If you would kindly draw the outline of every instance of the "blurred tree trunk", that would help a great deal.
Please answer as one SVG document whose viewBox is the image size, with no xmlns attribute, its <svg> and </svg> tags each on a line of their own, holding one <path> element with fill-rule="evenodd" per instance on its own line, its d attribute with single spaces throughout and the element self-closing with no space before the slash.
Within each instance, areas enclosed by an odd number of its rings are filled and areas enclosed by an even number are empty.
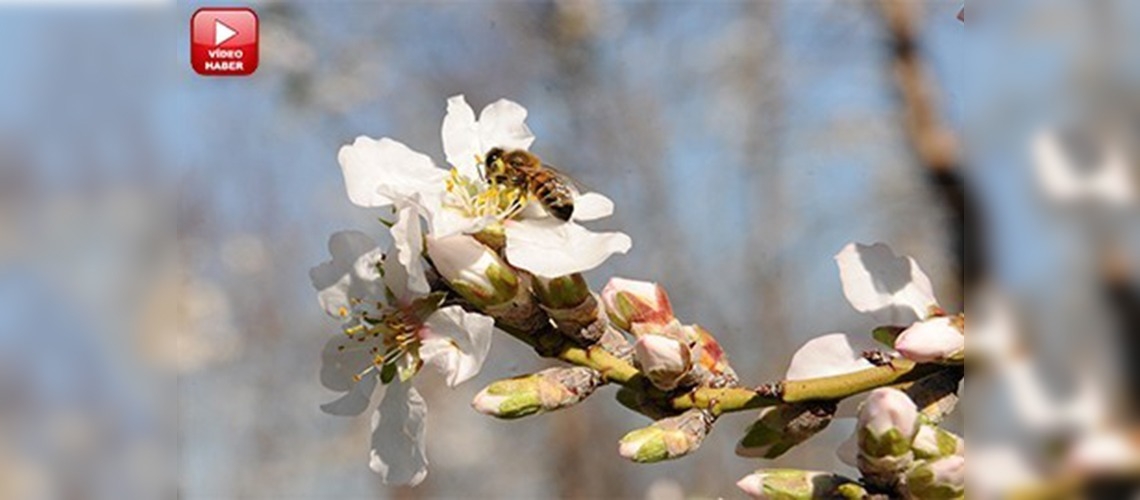
<svg viewBox="0 0 1140 500">
<path fill-rule="evenodd" d="M 976 215 L 974 197 L 967 191 L 962 172 L 962 160 L 956 135 L 944 124 L 936 101 L 937 85 L 927 77 L 918 35 L 922 3 L 906 0 L 879 0 L 878 5 L 888 35 L 890 55 L 889 68 L 900 100 L 902 125 L 918 165 L 923 168 L 930 188 L 942 199 L 947 211 L 946 227 L 952 247 L 951 275 L 958 278 L 939 285 L 948 292 L 942 304 L 951 309 L 964 307 L 964 297 L 966 289 L 981 282 L 987 271 L 983 245 L 984 229 Z M 948 16 L 947 22 L 958 22 Z"/>
</svg>

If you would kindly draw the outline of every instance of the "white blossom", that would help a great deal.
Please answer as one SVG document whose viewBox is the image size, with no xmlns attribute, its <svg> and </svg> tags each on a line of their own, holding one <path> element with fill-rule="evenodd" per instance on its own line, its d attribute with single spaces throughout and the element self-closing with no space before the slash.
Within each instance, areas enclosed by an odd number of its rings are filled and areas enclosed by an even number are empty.
<svg viewBox="0 0 1140 500">
<path fill-rule="evenodd" d="M 338 155 L 350 200 L 359 205 L 369 207 L 395 206 L 401 210 L 411 207 L 428 222 L 430 237 L 441 238 L 460 233 L 475 233 L 500 226 L 506 241 L 505 255 L 510 264 L 542 277 L 552 278 L 594 269 L 613 254 L 627 252 L 631 246 L 630 237 L 618 232 L 594 233 L 577 223 L 607 217 L 613 213 L 613 202 L 598 193 L 575 194 L 573 220 L 564 222 L 551 216 L 527 193 L 515 186 L 496 185 L 485 180 L 480 170 L 482 155 L 492 148 L 527 149 L 535 139 L 525 123 L 527 110 L 513 101 L 500 100 L 484 108 L 478 119 L 462 95 L 449 98 L 447 112 L 440 134 L 451 171 L 436 167 L 429 158 L 392 139 L 357 138 L 353 144 L 342 147 Z"/>
<path fill-rule="evenodd" d="M 341 321 L 344 331 L 329 340 L 322 352 L 321 382 L 328 388 L 343 393 L 338 399 L 322 406 L 323 411 L 336 415 L 358 415 L 368 408 L 375 391 L 383 387 L 384 397 L 372 416 L 373 428 L 371 466 L 390 484 L 416 484 L 425 477 L 427 463 L 423 451 L 425 402 L 410 385 L 410 379 L 424 364 L 436 367 L 452 388 L 478 373 L 489 351 L 494 322 L 492 318 L 462 310 L 459 306 L 439 307 L 439 297 L 428 295 L 419 257 L 423 241 L 417 237 L 397 240 L 397 246 L 384 256 L 367 236 L 357 232 L 342 232 L 333 235 L 329 245 L 332 260 L 315 267 L 310 272 L 320 302 L 327 312 Z M 413 218 L 400 232 L 415 233 L 420 222 Z"/>
</svg>

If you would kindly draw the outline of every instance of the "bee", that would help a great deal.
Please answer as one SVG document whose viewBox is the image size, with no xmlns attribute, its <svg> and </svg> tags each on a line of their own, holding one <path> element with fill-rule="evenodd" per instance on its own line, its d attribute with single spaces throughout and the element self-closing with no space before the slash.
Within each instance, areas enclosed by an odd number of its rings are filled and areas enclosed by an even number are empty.
<svg viewBox="0 0 1140 500">
<path fill-rule="evenodd" d="M 524 150 L 504 150 L 500 148 L 493 148 L 486 155 L 484 164 L 487 180 L 494 183 L 519 188 L 534 198 L 553 216 L 564 221 L 569 221 L 574 212 L 574 201 L 577 191 L 570 178 L 545 163 L 535 155 Z"/>
</svg>

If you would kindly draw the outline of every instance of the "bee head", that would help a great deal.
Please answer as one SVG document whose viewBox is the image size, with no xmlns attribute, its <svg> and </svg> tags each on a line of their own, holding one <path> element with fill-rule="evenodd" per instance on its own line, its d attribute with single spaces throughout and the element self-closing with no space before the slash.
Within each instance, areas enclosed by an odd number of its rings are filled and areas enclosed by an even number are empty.
<svg viewBox="0 0 1140 500">
<path fill-rule="evenodd" d="M 484 170 L 487 177 L 492 179 L 502 174 L 505 169 L 504 157 L 505 152 L 503 149 L 496 147 L 487 152 L 484 158 Z"/>
</svg>

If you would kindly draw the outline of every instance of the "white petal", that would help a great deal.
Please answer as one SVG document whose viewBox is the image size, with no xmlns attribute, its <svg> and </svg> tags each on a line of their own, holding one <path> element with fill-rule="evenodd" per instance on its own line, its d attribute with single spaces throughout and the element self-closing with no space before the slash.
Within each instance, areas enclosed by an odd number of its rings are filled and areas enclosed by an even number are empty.
<svg viewBox="0 0 1140 500">
<path fill-rule="evenodd" d="M 786 380 L 799 380 L 840 375 L 870 368 L 874 366 L 862 356 L 862 349 L 852 346 L 851 339 L 844 333 L 834 333 L 815 338 L 804 344 L 793 356 L 785 376 Z"/>
<path fill-rule="evenodd" d="M 488 216 L 480 218 L 473 218 L 467 217 L 456 211 L 447 209 L 443 209 L 434 214 L 431 220 L 431 234 L 435 237 L 441 238 L 463 233 L 472 234 L 480 231 L 497 220 L 492 216 Z"/>
<path fill-rule="evenodd" d="M 476 157 L 487 152 L 481 149 L 478 126 L 473 109 L 468 105 L 463 95 L 457 95 L 448 99 L 447 113 L 443 121 L 441 129 L 441 136 L 443 147 L 448 163 L 458 169 L 461 174 L 471 177 L 479 176 Z"/>
<path fill-rule="evenodd" d="M 323 411 L 336 415 L 352 415 L 361 413 L 368 405 L 376 386 L 375 370 L 372 369 L 374 356 L 372 351 L 373 347 L 382 348 L 375 340 L 361 342 L 342 334 L 338 334 L 328 340 L 322 350 L 320 376 L 321 384 L 330 390 L 346 393 L 337 400 L 322 406 Z"/>
<path fill-rule="evenodd" d="M 328 246 L 332 259 L 311 269 L 309 273 L 312 285 L 318 290 L 318 299 L 323 309 L 331 316 L 342 318 L 342 313 L 350 309 L 348 296 L 360 297 L 372 290 L 371 276 L 357 273 L 356 264 L 363 256 L 370 255 L 376 248 L 376 243 L 369 237 L 360 231 L 342 231 L 331 235 Z"/>
<path fill-rule="evenodd" d="M 428 332 L 419 350 L 421 358 L 444 374 L 450 387 L 454 387 L 466 381 L 478 373 L 489 352 L 494 328 L 494 319 L 480 314 L 467 312 L 458 306 L 449 306 L 436 311 L 424 323 Z"/>
<path fill-rule="evenodd" d="M 341 166 L 349 199 L 356 205 L 367 207 L 379 207 L 393 204 L 393 198 L 380 192 L 382 187 L 391 193 L 400 193 L 408 196 L 420 192 L 435 192 L 442 189 L 447 172 L 434 166 L 430 158 L 409 148 L 400 142 L 385 137 L 378 141 L 361 135 L 352 145 L 343 146 L 338 153 L 338 160 Z"/>
<path fill-rule="evenodd" d="M 342 416 L 353 416 L 361 414 L 369 405 L 379 380 L 378 374 L 371 372 L 354 385 L 351 390 L 345 393 L 338 399 L 320 406 L 321 410 L 331 415 Z"/>
<path fill-rule="evenodd" d="M 595 220 L 607 217 L 613 214 L 614 210 L 614 204 L 609 198 L 597 193 L 590 192 L 577 196 L 574 200 L 574 209 L 572 218 L 577 221 L 588 221 Z"/>
<path fill-rule="evenodd" d="M 912 258 L 905 256 L 896 256 L 889 247 L 880 243 L 870 246 L 852 243 L 846 246 L 835 257 L 839 268 L 844 294 L 853 307 L 860 312 L 870 313 L 878 320 L 891 325 L 908 325 L 917 320 L 925 319 L 929 314 L 931 306 L 938 306 L 929 279 Z"/>
<path fill-rule="evenodd" d="M 372 416 L 371 424 L 372 430 L 370 460 L 370 468 L 379 474 L 385 484 L 415 486 L 421 482 L 427 475 L 426 443 L 425 439 L 427 406 L 423 399 L 410 383 L 395 383 L 390 384 L 379 406 Z"/>
<path fill-rule="evenodd" d="M 349 289 L 351 285 L 352 277 L 347 273 L 340 276 L 340 279 L 327 286 L 318 290 L 317 296 L 319 304 L 329 316 L 340 319 L 347 319 L 352 306 L 349 300 Z M 312 269 L 310 275 L 316 287 L 316 279 L 312 277 L 312 271 L 316 271 L 319 267 L 324 266 L 329 263 L 326 263 Z M 324 269 L 321 273 L 325 273 L 328 269 Z"/>
<path fill-rule="evenodd" d="M 498 147 L 509 150 L 514 149 L 528 149 L 535 139 L 525 122 L 527 111 L 524 107 L 510 100 L 501 99 L 484 108 L 480 114 L 478 126 L 480 133 L 481 145 L 487 149 Z"/>
<path fill-rule="evenodd" d="M 600 233 L 591 232 L 579 225 L 550 219 L 510 221 L 505 225 L 506 243 L 506 256 L 509 263 L 544 278 L 553 278 L 586 271 L 597 267 L 613 254 L 626 252 L 632 247 L 631 239 L 625 234 L 616 232 Z"/>
<path fill-rule="evenodd" d="M 384 278 L 385 283 L 400 302 L 405 303 L 416 297 L 424 295 L 430 292 L 430 287 L 427 282 L 422 256 L 424 241 L 418 211 L 414 206 L 404 206 L 399 209 L 396 223 L 390 228 L 396 253 L 396 259 L 402 268 L 402 272 L 390 274 L 386 273 L 390 266 L 385 267 L 386 272 Z"/>
</svg>

